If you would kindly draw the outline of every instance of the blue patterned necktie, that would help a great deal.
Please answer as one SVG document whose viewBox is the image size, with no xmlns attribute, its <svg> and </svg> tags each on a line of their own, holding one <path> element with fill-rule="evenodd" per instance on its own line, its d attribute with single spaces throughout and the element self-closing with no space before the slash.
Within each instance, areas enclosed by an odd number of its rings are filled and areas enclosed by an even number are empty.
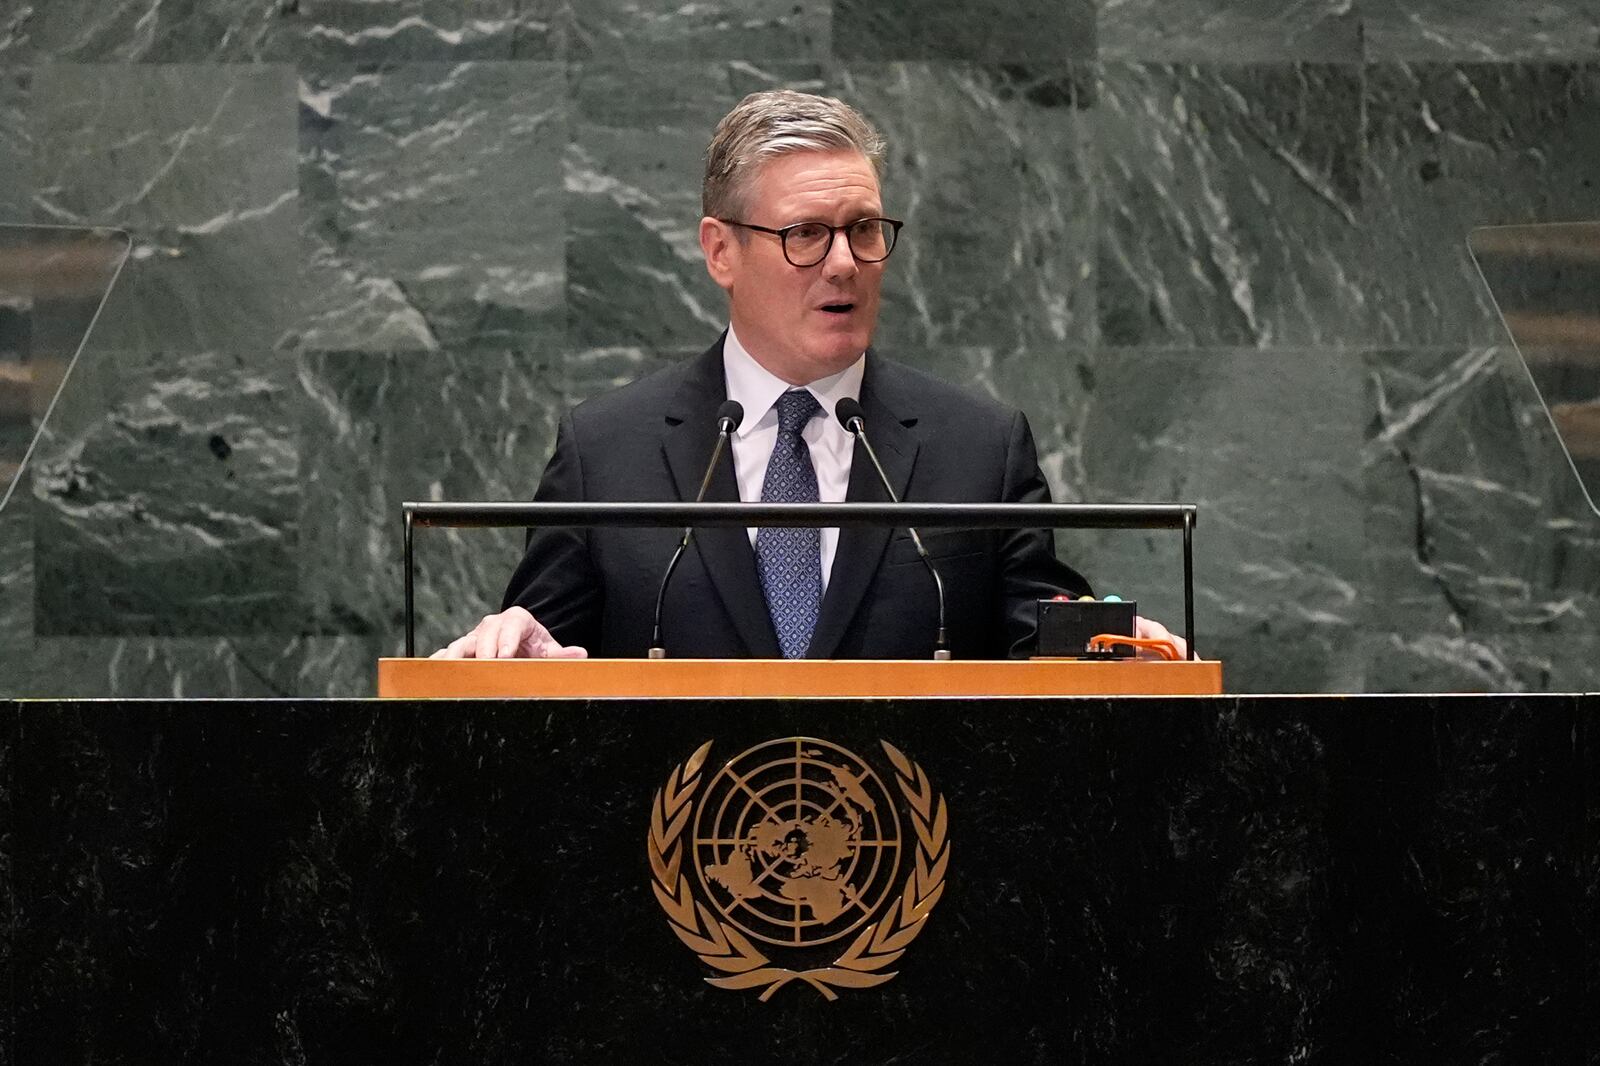
<svg viewBox="0 0 1600 1066">
<path fill-rule="evenodd" d="M 805 657 L 817 620 L 822 594 L 820 544 L 820 528 L 759 528 L 756 547 L 759 576 L 783 656 L 789 659 Z M 801 436 L 802 428 L 823 409 L 811 393 L 802 389 L 785 392 L 776 403 L 779 420 L 777 439 L 764 476 L 761 502 L 784 503 L 819 502 L 818 483 L 808 448 Z"/>
</svg>

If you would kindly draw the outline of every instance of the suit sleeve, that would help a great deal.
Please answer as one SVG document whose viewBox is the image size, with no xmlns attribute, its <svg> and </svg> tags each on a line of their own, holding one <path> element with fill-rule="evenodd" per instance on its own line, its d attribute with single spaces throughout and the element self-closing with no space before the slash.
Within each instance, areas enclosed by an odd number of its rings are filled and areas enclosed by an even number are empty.
<svg viewBox="0 0 1600 1066">
<path fill-rule="evenodd" d="M 590 532 L 587 528 L 562 527 L 530 529 L 526 552 L 513 575 L 503 597 L 502 610 L 519 604 L 545 625 L 560 643 L 598 649 L 603 590 L 590 550 Z M 582 464 L 575 428 L 570 413 L 560 421 L 555 449 L 534 496 L 535 502 L 582 502 L 585 497 Z"/>
<path fill-rule="evenodd" d="M 1048 529 L 1021 529 L 1002 532 L 999 556 L 1002 620 L 1012 658 L 1032 655 L 1036 642 L 1036 601 L 1065 592 L 1075 595 L 1092 595 L 1090 584 L 1082 575 L 1056 557 L 1053 531 Z M 1013 416 L 1007 448 L 1002 503 L 1052 503 L 1051 492 L 1038 461 L 1035 443 L 1026 417 L 1019 411 Z"/>
</svg>

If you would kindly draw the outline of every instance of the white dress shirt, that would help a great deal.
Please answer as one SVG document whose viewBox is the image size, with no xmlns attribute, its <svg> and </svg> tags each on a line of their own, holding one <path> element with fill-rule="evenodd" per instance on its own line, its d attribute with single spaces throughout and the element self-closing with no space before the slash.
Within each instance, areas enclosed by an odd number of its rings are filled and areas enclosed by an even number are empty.
<svg viewBox="0 0 1600 1066">
<path fill-rule="evenodd" d="M 759 502 L 768 462 L 776 442 L 778 428 L 777 399 L 793 387 L 761 366 L 737 338 L 730 324 L 723 350 L 727 397 L 743 405 L 744 419 L 732 438 L 731 446 L 741 502 Z M 804 386 L 818 401 L 824 413 L 812 418 L 800 433 L 809 450 L 818 483 L 819 503 L 842 503 L 846 498 L 855 438 L 839 423 L 833 410 L 841 398 L 859 399 L 865 353 L 843 371 Z M 839 536 L 838 528 L 821 529 L 821 574 L 824 593 L 827 589 Z M 753 547 L 758 529 L 749 528 L 749 536 Z"/>
</svg>

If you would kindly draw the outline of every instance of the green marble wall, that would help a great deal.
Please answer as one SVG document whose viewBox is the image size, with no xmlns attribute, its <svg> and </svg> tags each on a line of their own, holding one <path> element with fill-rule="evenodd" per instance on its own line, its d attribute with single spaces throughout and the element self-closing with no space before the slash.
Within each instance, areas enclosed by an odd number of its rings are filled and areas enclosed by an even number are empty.
<svg viewBox="0 0 1600 1066">
<path fill-rule="evenodd" d="M 529 496 L 566 406 L 708 344 L 724 317 L 696 248 L 698 158 L 715 118 L 747 90 L 786 84 L 841 94 L 871 113 L 891 139 L 886 206 L 910 223 L 887 280 L 881 346 L 1027 410 L 1059 499 L 1197 501 L 1200 638 L 1239 691 L 1596 688 L 1600 681 L 1600 521 L 1583 504 L 1465 253 L 1472 225 L 1600 217 L 1600 13 L 1582 0 L 1509 7 L 1480 0 L 1417 0 L 1357 7 L 1343 0 L 917 0 L 713 0 L 688 6 L 633 0 L 11 0 L 0 12 L 0 221 L 124 226 L 136 249 L 17 499 L 0 518 L 0 694 L 360 695 L 372 691 L 374 659 L 399 643 L 398 502 Z M 496 604 L 520 535 L 425 531 L 419 541 L 422 642 L 440 643 Z M 1167 536 L 1071 535 L 1063 547 L 1100 584 L 1177 617 L 1178 545 Z"/>
</svg>

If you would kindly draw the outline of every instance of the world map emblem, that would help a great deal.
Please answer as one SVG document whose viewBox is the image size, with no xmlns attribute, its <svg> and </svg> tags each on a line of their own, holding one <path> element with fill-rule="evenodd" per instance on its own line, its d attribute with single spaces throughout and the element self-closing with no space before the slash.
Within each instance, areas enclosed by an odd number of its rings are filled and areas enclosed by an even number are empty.
<svg viewBox="0 0 1600 1066">
<path fill-rule="evenodd" d="M 817 738 L 789 737 L 751 747 L 707 774 L 708 741 L 677 766 L 654 798 L 647 846 L 655 895 L 678 938 L 721 976 L 707 976 L 708 983 L 723 989 L 759 989 L 763 1002 L 792 981 L 807 985 L 832 1001 L 839 988 L 871 988 L 895 977 L 892 968 L 923 929 L 942 893 L 949 859 L 948 809 L 919 766 L 886 741 L 879 742 L 888 763 L 881 770 L 844 747 Z"/>
</svg>

